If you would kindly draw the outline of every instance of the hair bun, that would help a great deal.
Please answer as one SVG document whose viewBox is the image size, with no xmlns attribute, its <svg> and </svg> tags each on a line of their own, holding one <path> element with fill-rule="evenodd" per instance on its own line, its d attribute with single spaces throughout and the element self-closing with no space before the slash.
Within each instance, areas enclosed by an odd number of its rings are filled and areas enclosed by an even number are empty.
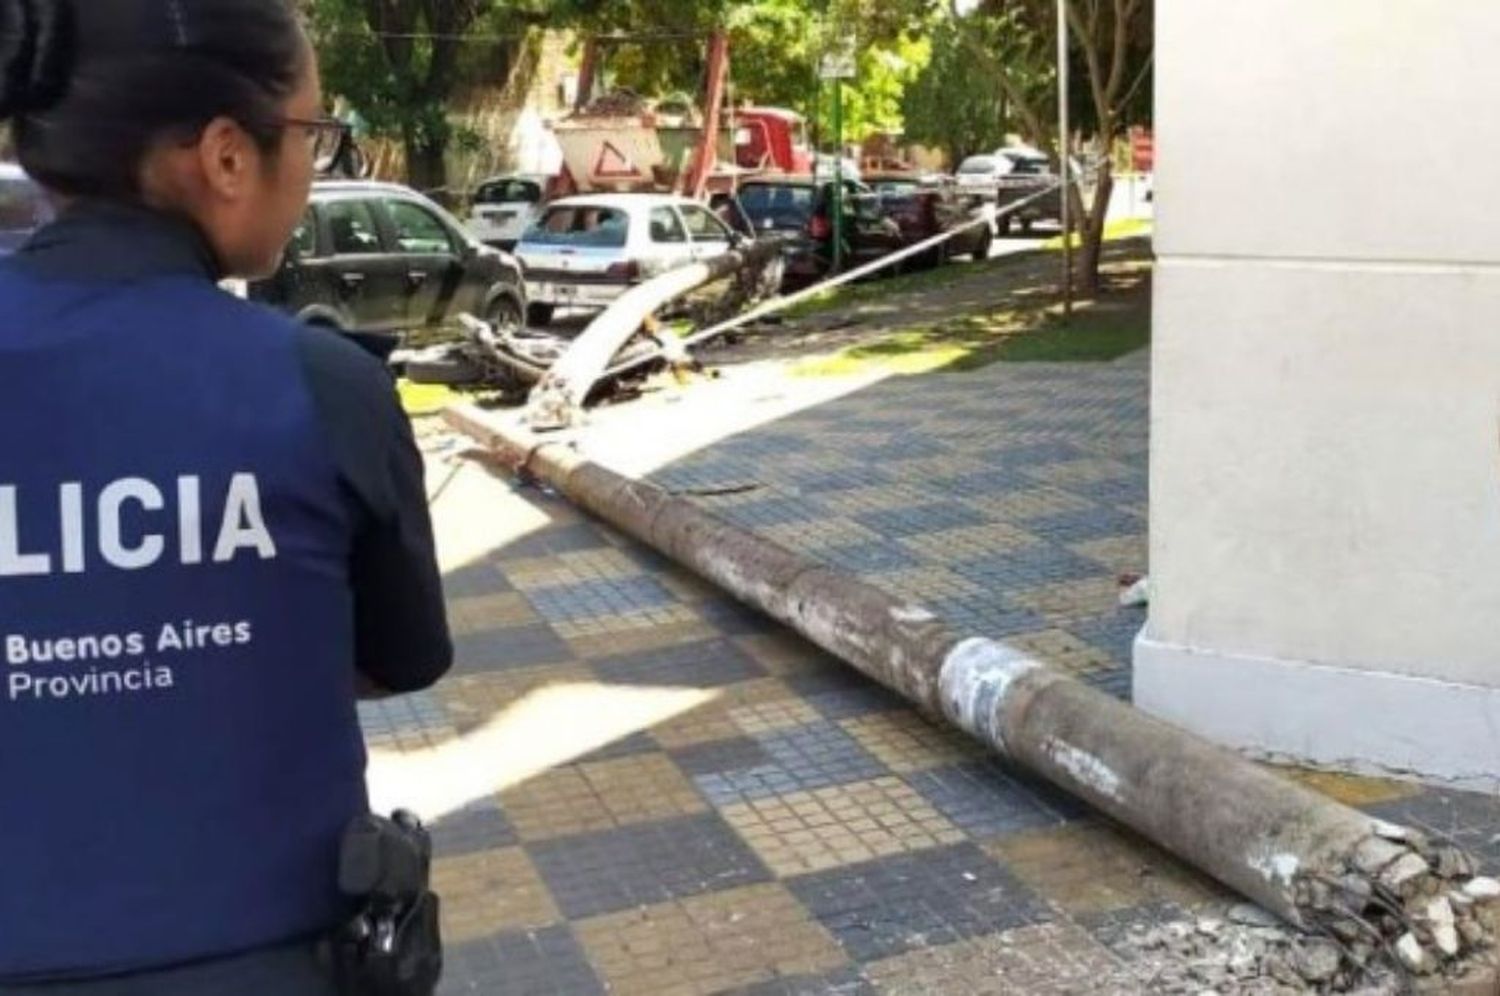
<svg viewBox="0 0 1500 996">
<path fill-rule="evenodd" d="M 0 120 L 47 109 L 61 97 L 67 86 L 73 49 L 71 0 L 0 0 Z"/>
</svg>

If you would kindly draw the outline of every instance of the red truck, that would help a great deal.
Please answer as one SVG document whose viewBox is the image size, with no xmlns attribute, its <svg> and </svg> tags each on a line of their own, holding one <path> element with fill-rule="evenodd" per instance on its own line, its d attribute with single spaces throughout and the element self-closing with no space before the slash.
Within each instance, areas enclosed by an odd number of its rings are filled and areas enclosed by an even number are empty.
<svg viewBox="0 0 1500 996">
<path fill-rule="evenodd" d="M 747 107 L 732 112 L 731 120 L 734 131 L 735 163 L 740 169 L 756 171 L 774 171 L 791 174 L 811 174 L 813 170 L 813 152 L 807 140 L 805 120 L 799 115 L 783 108 Z"/>
</svg>

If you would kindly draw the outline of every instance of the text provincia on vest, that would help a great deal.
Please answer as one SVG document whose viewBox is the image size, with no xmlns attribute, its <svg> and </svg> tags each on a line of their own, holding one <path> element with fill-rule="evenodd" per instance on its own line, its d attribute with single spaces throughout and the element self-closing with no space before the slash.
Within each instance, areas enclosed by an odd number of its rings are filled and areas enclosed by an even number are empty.
<svg viewBox="0 0 1500 996">
<path fill-rule="evenodd" d="M 0 580 L 86 573 L 93 553 L 97 563 L 122 571 L 144 570 L 170 557 L 185 566 L 230 562 L 243 555 L 264 560 L 276 558 L 276 544 L 262 514 L 259 484 L 254 474 L 238 473 L 228 481 L 217 529 L 205 536 L 201 479 L 195 475 L 179 476 L 169 490 L 140 477 L 122 478 L 103 487 L 89 503 L 82 483 L 68 482 L 57 486 L 57 537 L 51 549 L 23 546 L 18 486 L 0 484 Z M 38 637 L 6 632 L 1 646 L 7 664 L 6 691 L 10 701 L 56 699 L 150 691 L 174 687 L 175 675 L 161 655 L 244 646 L 255 638 L 252 622 L 245 620 L 205 623 L 189 619 L 161 623 L 146 631 Z M 127 537 L 124 523 L 128 514 L 167 513 L 167 492 L 174 495 L 175 529 L 159 532 L 143 529 Z M 52 674 L 56 665 L 83 665 Z"/>
</svg>

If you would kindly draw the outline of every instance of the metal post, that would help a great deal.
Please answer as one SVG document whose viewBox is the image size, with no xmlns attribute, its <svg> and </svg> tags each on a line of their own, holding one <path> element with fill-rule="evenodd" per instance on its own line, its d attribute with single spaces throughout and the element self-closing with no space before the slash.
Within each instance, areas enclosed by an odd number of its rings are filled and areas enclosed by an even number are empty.
<svg viewBox="0 0 1500 996">
<path fill-rule="evenodd" d="M 703 136 L 694 155 L 683 184 L 683 192 L 691 198 L 702 199 L 705 193 L 707 182 L 717 161 L 718 134 L 722 119 L 722 107 L 728 75 L 729 55 L 727 32 L 722 28 L 715 31 L 710 41 L 703 95 Z"/>
<path fill-rule="evenodd" d="M 600 72 L 602 56 L 600 43 L 597 38 L 591 36 L 585 40 L 573 110 L 577 112 L 588 106 L 593 99 L 595 86 Z"/>
<path fill-rule="evenodd" d="M 834 87 L 834 105 L 833 110 L 836 145 L 834 152 L 835 157 L 834 186 L 832 201 L 833 263 L 833 273 L 841 272 L 843 264 L 844 202 L 842 154 L 843 146 L 843 79 L 835 79 L 833 83 Z"/>
<path fill-rule="evenodd" d="M 1073 287 L 1071 198 L 1073 187 L 1070 159 L 1069 122 L 1069 36 L 1066 5 L 1070 0 L 1057 0 L 1059 110 L 1059 147 L 1060 169 L 1063 184 L 1061 192 L 1061 220 L 1063 235 L 1063 305 L 1065 321 L 1071 319 L 1073 308 Z"/>
</svg>

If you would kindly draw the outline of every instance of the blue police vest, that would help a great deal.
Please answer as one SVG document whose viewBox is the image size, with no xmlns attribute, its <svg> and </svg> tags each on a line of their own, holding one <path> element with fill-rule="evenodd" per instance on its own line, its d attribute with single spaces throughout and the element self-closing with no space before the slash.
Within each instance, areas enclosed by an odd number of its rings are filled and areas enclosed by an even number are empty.
<svg viewBox="0 0 1500 996">
<path fill-rule="evenodd" d="M 332 926 L 346 910 L 336 890 L 336 855 L 341 828 L 366 806 L 363 747 L 355 713 L 352 612 L 347 569 L 353 524 L 296 355 L 296 329 L 288 320 L 222 294 L 163 234 L 144 227 L 121 243 L 147 258 L 127 279 L 37 272 L 15 260 L 0 264 L 0 662 L 0 980 L 97 974 L 185 962 L 306 936 Z"/>
</svg>

